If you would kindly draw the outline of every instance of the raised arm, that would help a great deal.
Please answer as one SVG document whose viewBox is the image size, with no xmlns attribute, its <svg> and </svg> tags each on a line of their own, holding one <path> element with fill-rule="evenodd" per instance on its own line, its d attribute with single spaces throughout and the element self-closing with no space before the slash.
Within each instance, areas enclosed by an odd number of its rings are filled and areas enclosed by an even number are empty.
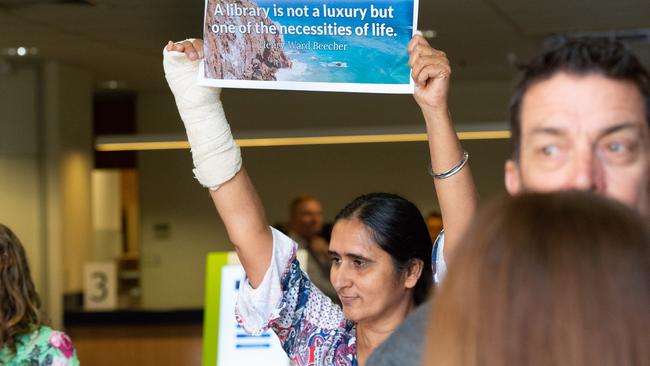
<svg viewBox="0 0 650 366">
<path fill-rule="evenodd" d="M 416 84 L 415 99 L 422 111 L 426 123 L 432 171 L 436 173 L 446 172 L 459 164 L 463 158 L 463 149 L 453 126 L 447 103 L 451 69 L 448 60 L 444 52 L 433 49 L 423 37 L 416 35 L 409 44 L 410 59 L 409 63 L 412 69 L 412 76 Z M 452 176 L 445 179 L 433 179 L 445 229 L 445 237 L 444 254 L 448 259 L 477 209 L 478 203 L 478 196 L 469 165 L 468 163 L 462 169 Z"/>
<path fill-rule="evenodd" d="M 257 287 L 261 282 L 271 261 L 273 240 L 262 203 L 248 175 L 242 166 L 240 150 L 233 138 L 220 101 L 220 89 L 202 87 L 197 84 L 198 68 L 200 60 L 203 56 L 203 43 L 200 39 L 175 43 L 170 41 L 163 52 L 165 76 L 174 95 L 178 109 L 185 126 L 192 153 L 195 177 L 204 187 L 208 188 L 216 208 L 226 227 L 229 237 L 235 248 L 252 286 Z"/>
</svg>

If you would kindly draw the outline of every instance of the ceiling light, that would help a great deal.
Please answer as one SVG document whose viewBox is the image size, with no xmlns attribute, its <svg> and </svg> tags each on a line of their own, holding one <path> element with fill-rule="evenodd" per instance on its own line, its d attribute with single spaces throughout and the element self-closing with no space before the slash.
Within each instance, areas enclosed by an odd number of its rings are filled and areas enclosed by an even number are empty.
<svg viewBox="0 0 650 366">
<path fill-rule="evenodd" d="M 99 89 L 115 91 L 113 90 L 122 90 L 127 89 L 127 85 L 124 81 L 118 80 L 105 80 L 107 81 L 102 81 L 97 84 L 99 85 L 97 85 Z"/>
<path fill-rule="evenodd" d="M 34 47 L 29 48 L 24 46 L 15 47 L 5 48 L 0 49 L 0 56 L 4 55 L 5 56 L 14 57 L 16 56 L 21 57 L 30 56 L 34 56 L 38 54 L 38 49 Z"/>
</svg>

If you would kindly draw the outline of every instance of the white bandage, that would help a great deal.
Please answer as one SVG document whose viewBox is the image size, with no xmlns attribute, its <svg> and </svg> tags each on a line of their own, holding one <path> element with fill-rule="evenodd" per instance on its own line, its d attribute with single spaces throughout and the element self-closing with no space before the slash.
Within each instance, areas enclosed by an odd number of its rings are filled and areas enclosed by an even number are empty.
<svg viewBox="0 0 650 366">
<path fill-rule="evenodd" d="M 183 52 L 169 51 L 165 48 L 163 52 L 163 64 L 167 81 L 176 101 L 177 107 L 184 124 L 190 145 L 195 169 L 193 171 L 196 178 L 202 185 L 212 190 L 216 190 L 224 183 L 234 177 L 241 167 L 241 156 L 240 149 L 234 140 L 220 101 L 220 89 L 203 87 L 198 85 L 198 73 L 200 61 L 189 60 Z"/>
</svg>

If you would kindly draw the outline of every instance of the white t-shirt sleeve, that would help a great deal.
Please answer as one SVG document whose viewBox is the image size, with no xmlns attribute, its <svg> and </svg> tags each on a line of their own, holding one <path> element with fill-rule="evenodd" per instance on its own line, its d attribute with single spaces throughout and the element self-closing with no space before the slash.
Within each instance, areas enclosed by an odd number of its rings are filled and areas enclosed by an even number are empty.
<svg viewBox="0 0 650 366">
<path fill-rule="evenodd" d="M 436 285 L 439 285 L 444 278 L 446 274 L 447 268 L 446 262 L 444 256 L 444 245 L 445 239 L 444 230 L 439 233 L 439 234 L 435 241 L 434 245 L 435 251 L 435 262 L 434 264 L 435 268 L 434 281 Z"/>
<path fill-rule="evenodd" d="M 260 335 L 266 331 L 274 320 L 280 317 L 280 305 L 283 295 L 281 280 L 288 270 L 295 255 L 297 246 L 294 241 L 274 228 L 271 228 L 273 237 L 273 250 L 271 262 L 259 287 L 253 289 L 246 275 L 241 282 L 236 308 L 236 314 L 238 321 L 247 332 L 254 335 Z"/>
<path fill-rule="evenodd" d="M 341 309 L 313 285 L 307 274 L 302 271 L 299 263 L 295 256 L 297 245 L 293 240 L 273 228 L 273 251 L 271 263 L 259 287 L 253 290 L 247 278 L 241 281 L 236 309 L 237 321 L 248 334 L 260 335 L 270 328 L 276 333 L 285 351 L 291 359 L 295 354 L 302 352 L 313 337 L 335 337 L 345 322 Z M 324 347 L 320 352 L 326 352 L 328 348 Z"/>
</svg>

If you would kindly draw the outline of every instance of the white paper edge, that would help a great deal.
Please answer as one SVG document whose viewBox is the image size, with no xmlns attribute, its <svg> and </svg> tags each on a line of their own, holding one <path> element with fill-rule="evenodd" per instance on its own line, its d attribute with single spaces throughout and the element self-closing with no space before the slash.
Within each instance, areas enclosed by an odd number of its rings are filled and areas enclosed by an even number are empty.
<svg viewBox="0 0 650 366">
<path fill-rule="evenodd" d="M 345 83 L 323 82 L 283 81 L 236 80 L 206 78 L 204 69 L 205 60 L 201 60 L 198 78 L 199 85 L 210 87 L 254 89 L 279 90 L 312 91 L 341 92 L 369 93 L 388 94 L 413 94 L 415 89 L 414 82 L 411 77 L 408 84 L 386 84 L 364 83 Z M 419 0 L 413 0 L 413 24 L 412 37 L 417 29 L 419 6 Z M 205 1 L 203 24 L 203 32 L 205 32 L 205 23 L 207 16 L 208 0 Z"/>
</svg>

